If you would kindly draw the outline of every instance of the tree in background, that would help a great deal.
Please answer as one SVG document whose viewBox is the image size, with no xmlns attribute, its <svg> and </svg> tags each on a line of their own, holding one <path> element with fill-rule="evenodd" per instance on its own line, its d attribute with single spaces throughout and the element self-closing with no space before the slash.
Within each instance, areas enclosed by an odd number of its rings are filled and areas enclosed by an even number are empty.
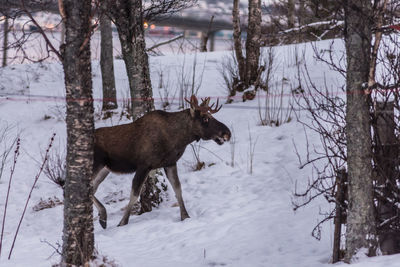
<svg viewBox="0 0 400 267">
<path fill-rule="evenodd" d="M 2 67 L 8 66 L 7 65 L 7 58 L 8 42 L 8 38 L 9 28 L 8 19 L 7 15 L 4 16 L 3 29 L 3 45 L 2 62 Z"/>
<path fill-rule="evenodd" d="M 91 182 L 93 163 L 94 123 L 93 110 L 90 41 L 92 32 L 91 21 L 91 0 L 62 0 L 60 4 L 60 11 L 66 27 L 66 35 L 65 44 L 61 49 L 61 54 L 65 77 L 67 114 L 66 118 L 67 130 L 67 145 L 66 178 L 64 189 L 64 222 L 62 256 L 62 264 L 80 266 L 88 264 L 92 257 L 94 249 L 93 218 L 93 207 L 92 198 L 93 190 Z"/>
<path fill-rule="evenodd" d="M 112 114 L 110 111 L 118 108 L 118 105 L 116 95 L 116 91 L 114 71 L 113 56 L 113 36 L 112 32 L 111 21 L 109 17 L 104 12 L 100 12 L 100 16 L 99 21 L 100 21 L 101 43 L 101 52 L 100 61 L 102 80 L 103 99 L 102 110 L 106 112 L 104 117 L 107 118 Z M 104 5 L 105 3 L 103 1 L 99 5 Z"/>
<path fill-rule="evenodd" d="M 235 87 L 238 91 L 242 91 L 248 88 L 256 82 L 258 76 L 259 70 L 260 45 L 261 39 L 261 0 L 249 0 L 248 5 L 249 14 L 248 15 L 248 22 L 246 44 L 246 52 L 245 56 L 243 55 L 241 37 L 239 6 L 239 0 L 234 0 L 232 13 L 233 17 L 233 27 L 234 49 L 237 60 L 240 79 Z"/>
<path fill-rule="evenodd" d="M 142 0 L 117 0 L 117 1 L 108 1 L 107 9 L 117 29 L 121 45 L 122 55 L 125 65 L 128 77 L 130 91 L 132 112 L 131 113 L 132 119 L 135 120 L 150 111 L 154 109 L 154 103 L 152 95 L 152 90 L 149 69 L 148 56 L 145 50 L 146 45 L 145 44 L 143 20 L 143 13 Z"/>
</svg>

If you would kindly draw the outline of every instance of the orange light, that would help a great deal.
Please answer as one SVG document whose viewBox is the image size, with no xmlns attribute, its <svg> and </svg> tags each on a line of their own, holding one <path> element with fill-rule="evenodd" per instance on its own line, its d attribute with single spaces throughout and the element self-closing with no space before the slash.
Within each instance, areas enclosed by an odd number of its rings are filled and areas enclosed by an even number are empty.
<svg viewBox="0 0 400 267">
<path fill-rule="evenodd" d="M 148 27 L 148 23 L 146 22 L 144 22 L 144 25 L 143 25 L 146 30 Z"/>
<path fill-rule="evenodd" d="M 153 24 L 150 26 L 150 29 L 155 29 L 156 26 Z"/>
</svg>

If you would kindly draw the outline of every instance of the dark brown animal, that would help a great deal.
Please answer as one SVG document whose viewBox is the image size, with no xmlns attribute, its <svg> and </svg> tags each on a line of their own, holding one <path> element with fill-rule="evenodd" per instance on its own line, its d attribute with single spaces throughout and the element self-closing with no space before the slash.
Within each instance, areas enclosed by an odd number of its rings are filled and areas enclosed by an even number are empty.
<svg viewBox="0 0 400 267">
<path fill-rule="evenodd" d="M 186 146 L 196 140 L 213 140 L 220 145 L 231 138 L 231 131 L 222 123 L 216 120 L 212 115 L 220 110 L 217 103 L 214 109 L 209 104 L 210 98 L 206 98 L 199 106 L 196 96 L 192 96 L 189 102 L 191 108 L 178 112 L 152 111 L 132 123 L 118 126 L 100 128 L 95 131 L 94 166 L 94 179 L 93 184 L 95 193 L 99 185 L 110 172 L 121 173 L 135 173 L 132 183 L 130 201 L 118 226 L 127 225 L 132 207 L 137 201 L 144 183 L 150 170 L 158 168 L 163 168 L 173 188 L 180 208 L 181 221 L 189 217 L 183 202 L 180 182 L 178 176 L 176 163 L 185 151 Z M 105 208 L 95 196 L 94 203 L 99 212 L 99 221 L 102 227 L 106 229 L 107 221 L 107 214 Z"/>
</svg>

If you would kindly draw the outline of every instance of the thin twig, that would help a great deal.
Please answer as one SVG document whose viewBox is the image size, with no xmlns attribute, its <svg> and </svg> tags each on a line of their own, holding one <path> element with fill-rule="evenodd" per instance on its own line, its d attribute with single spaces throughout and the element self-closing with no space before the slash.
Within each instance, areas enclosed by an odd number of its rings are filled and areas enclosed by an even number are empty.
<svg viewBox="0 0 400 267">
<path fill-rule="evenodd" d="M 49 152 L 52 146 L 56 134 L 54 132 L 51 138 L 49 145 L 48 145 L 42 165 L 38 173 L 35 178 L 34 182 L 32 186 L 25 204 L 24 209 L 19 222 L 16 232 L 14 236 L 13 242 L 9 253 L 8 259 L 10 260 L 12 253 L 16 240 L 18 233 L 28 205 L 30 199 L 34 188 L 42 172 L 47 161 Z"/>
<path fill-rule="evenodd" d="M 12 179 L 19 154 L 20 144 L 20 138 L 17 139 L 16 148 L 14 152 L 14 159 L 12 167 L 10 172 L 10 176 L 8 186 L 5 204 L 3 217 L 2 224 L 1 234 L 0 241 L 0 257 L 1 255 L 2 247 L 4 231 L 6 215 L 7 211 L 8 202 L 11 185 Z"/>
<path fill-rule="evenodd" d="M 166 44 L 168 44 L 184 37 L 184 34 L 180 34 L 182 35 L 179 35 L 175 37 L 170 39 L 163 42 L 158 43 L 147 49 L 145 50 L 148 52 L 154 50 L 154 49 Z"/>
</svg>

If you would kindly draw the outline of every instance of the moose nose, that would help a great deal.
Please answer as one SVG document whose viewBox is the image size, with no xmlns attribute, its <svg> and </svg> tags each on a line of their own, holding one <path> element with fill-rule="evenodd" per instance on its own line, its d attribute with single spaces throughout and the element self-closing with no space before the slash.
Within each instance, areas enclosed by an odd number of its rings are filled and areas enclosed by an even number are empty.
<svg viewBox="0 0 400 267">
<path fill-rule="evenodd" d="M 231 135 L 230 131 L 228 132 L 227 132 L 222 135 L 224 140 L 225 141 L 229 141 L 231 137 Z"/>
</svg>

